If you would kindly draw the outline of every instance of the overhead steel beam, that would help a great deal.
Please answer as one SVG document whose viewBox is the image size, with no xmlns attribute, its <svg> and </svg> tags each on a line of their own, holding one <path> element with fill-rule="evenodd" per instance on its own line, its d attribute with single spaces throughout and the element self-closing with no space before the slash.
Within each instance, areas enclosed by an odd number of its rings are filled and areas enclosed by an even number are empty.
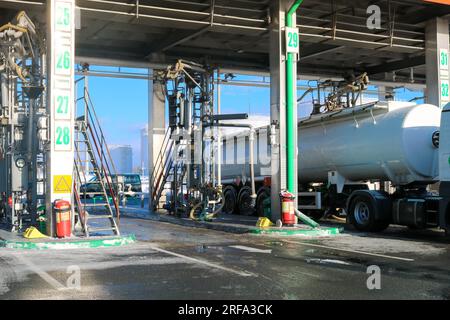
<svg viewBox="0 0 450 320">
<path fill-rule="evenodd" d="M 167 40 L 160 44 L 156 47 L 155 48 L 150 50 L 146 57 L 148 58 L 151 54 L 161 52 L 163 52 L 172 48 L 176 46 L 184 43 L 192 39 L 201 35 L 211 29 L 211 26 L 207 26 L 201 28 L 197 31 L 193 33 L 189 32 L 184 32 L 183 35 L 174 37 Z"/>
<path fill-rule="evenodd" d="M 405 20 L 409 23 L 413 24 L 417 24 L 425 22 L 431 19 L 445 16 L 450 14 L 450 6 L 447 1 L 447 5 L 441 4 L 435 4 L 431 6 L 424 8 L 419 11 L 415 10 L 411 10 L 411 14 L 405 16 Z"/>
<path fill-rule="evenodd" d="M 409 68 L 424 65 L 425 63 L 425 56 L 418 56 L 414 57 L 411 57 L 386 63 L 375 66 L 369 67 L 361 69 L 369 74 L 367 75 L 373 75 L 386 72 L 390 72 Z"/>
<path fill-rule="evenodd" d="M 128 60 L 114 59 L 104 58 L 89 56 L 76 56 L 74 61 L 78 64 L 87 63 L 91 65 L 108 66 L 118 67 L 139 68 L 162 69 L 167 68 L 167 64 L 163 63 L 159 63 L 147 62 L 140 60 Z"/>
<path fill-rule="evenodd" d="M 341 49 L 344 46 L 339 46 L 324 44 L 320 44 L 317 49 L 315 48 L 312 49 L 308 48 L 304 49 L 306 50 L 301 50 L 299 61 L 303 61 L 307 59 L 319 56 L 328 53 Z"/>
<path fill-rule="evenodd" d="M 154 49 L 152 49 L 146 57 L 148 58 L 151 54 L 156 53 L 163 52 L 167 50 L 183 43 L 201 35 L 206 32 L 212 28 L 214 22 L 214 18 L 215 0 L 211 0 L 210 6 L 209 7 L 210 13 L 208 17 L 210 22 L 210 25 L 201 28 L 197 31 L 193 33 L 190 32 L 165 41 L 161 44 L 160 44 Z"/>
</svg>

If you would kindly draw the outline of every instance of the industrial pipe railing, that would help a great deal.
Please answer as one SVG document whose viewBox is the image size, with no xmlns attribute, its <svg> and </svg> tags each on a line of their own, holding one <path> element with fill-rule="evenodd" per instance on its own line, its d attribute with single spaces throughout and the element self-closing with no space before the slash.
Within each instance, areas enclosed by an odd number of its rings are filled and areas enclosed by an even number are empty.
<svg viewBox="0 0 450 320">
<path fill-rule="evenodd" d="M 252 193 L 251 197 L 252 201 L 251 202 L 251 206 L 254 207 L 256 202 L 256 198 L 257 198 L 255 182 L 254 165 L 254 142 L 255 130 L 253 125 L 249 124 L 229 124 L 219 123 L 215 123 L 208 126 L 221 127 L 244 128 L 248 128 L 250 131 L 249 141 L 250 143 L 250 156 L 249 163 L 250 167 L 251 185 Z"/>
</svg>

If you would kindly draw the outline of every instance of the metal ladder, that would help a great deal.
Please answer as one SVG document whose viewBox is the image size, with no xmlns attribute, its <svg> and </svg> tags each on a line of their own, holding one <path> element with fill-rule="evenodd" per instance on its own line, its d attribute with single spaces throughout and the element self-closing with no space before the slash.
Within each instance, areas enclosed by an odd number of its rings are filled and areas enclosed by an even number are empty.
<svg viewBox="0 0 450 320">
<path fill-rule="evenodd" d="M 118 179 L 111 156 L 88 92 L 85 87 L 84 93 L 82 98 L 85 104 L 84 114 L 76 119 L 75 128 L 76 132 L 75 147 L 74 172 L 74 200 L 81 225 L 86 237 L 90 237 L 94 233 L 107 232 L 117 235 L 121 235 L 115 217 L 120 220 L 119 202 L 117 198 L 118 192 L 116 188 L 118 181 L 112 182 Z M 94 175 L 96 180 L 88 183 L 93 184 L 98 184 L 100 191 L 94 195 L 100 195 L 100 202 L 94 201 L 88 201 L 87 197 L 90 195 L 82 185 L 88 182 L 85 170 L 86 162 Z M 91 221 L 95 222 L 95 226 L 92 226 Z M 88 208 L 92 211 L 88 214 Z"/>
<path fill-rule="evenodd" d="M 173 176 L 173 150 L 174 142 L 170 139 L 171 135 L 171 130 L 169 127 L 166 131 L 161 148 L 153 168 L 152 173 L 149 180 L 151 203 L 153 206 L 152 210 L 157 210 L 160 206 L 160 200 L 163 192 L 166 188 L 165 186 L 169 179 L 172 174 Z"/>
</svg>

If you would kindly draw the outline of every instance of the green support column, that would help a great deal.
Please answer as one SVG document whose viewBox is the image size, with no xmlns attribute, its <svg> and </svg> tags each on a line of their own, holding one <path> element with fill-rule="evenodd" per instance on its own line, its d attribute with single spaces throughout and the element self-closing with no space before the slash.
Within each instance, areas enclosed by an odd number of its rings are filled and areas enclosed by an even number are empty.
<svg viewBox="0 0 450 320">
<path fill-rule="evenodd" d="M 294 111 L 296 107 L 295 95 L 297 76 L 294 72 L 294 65 L 296 62 L 295 53 L 289 52 L 287 53 L 286 72 L 286 142 L 287 148 L 286 153 L 287 169 L 287 187 L 288 191 L 295 194 L 296 190 L 295 186 L 295 182 L 297 178 L 295 174 L 295 151 L 296 153 L 295 136 L 297 133 L 295 129 L 295 121 L 297 121 L 294 116 Z M 296 23 L 293 22 L 293 15 L 304 0 L 296 0 L 295 2 L 286 14 L 286 27 L 296 27 Z"/>
</svg>

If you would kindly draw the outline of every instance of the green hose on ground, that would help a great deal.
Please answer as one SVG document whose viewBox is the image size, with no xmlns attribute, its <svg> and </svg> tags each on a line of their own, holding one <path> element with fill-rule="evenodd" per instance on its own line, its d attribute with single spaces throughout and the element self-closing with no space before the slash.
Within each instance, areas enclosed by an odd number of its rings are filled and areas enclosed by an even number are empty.
<svg viewBox="0 0 450 320">
<path fill-rule="evenodd" d="M 321 226 L 320 225 L 312 219 L 307 216 L 299 211 L 298 209 L 294 209 L 295 211 L 296 216 L 304 223 L 313 228 L 317 228 Z"/>
</svg>

